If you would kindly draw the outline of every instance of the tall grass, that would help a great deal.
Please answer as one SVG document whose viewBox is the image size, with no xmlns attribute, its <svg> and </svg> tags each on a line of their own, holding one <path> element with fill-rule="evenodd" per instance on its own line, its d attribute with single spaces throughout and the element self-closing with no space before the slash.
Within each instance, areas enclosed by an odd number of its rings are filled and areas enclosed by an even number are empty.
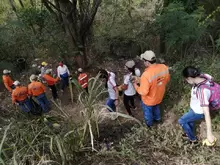
<svg viewBox="0 0 220 165">
<path fill-rule="evenodd" d="M 0 160 L 2 164 L 26 164 L 27 162 L 30 164 L 45 164 L 49 163 L 66 165 L 64 164 L 70 164 L 77 160 L 77 154 L 89 149 L 92 151 L 97 151 L 94 141 L 99 135 L 99 123 L 103 121 L 107 117 L 113 118 L 119 116 L 121 116 L 133 120 L 132 117 L 119 113 L 111 113 L 106 110 L 106 106 L 104 105 L 102 100 L 106 97 L 106 92 L 107 92 L 99 78 L 99 74 L 89 80 L 89 94 L 83 90 L 79 88 L 78 104 L 77 106 L 81 113 L 80 119 L 80 123 L 76 125 L 70 114 L 67 113 L 64 107 L 59 103 L 53 102 L 58 111 L 58 116 L 45 115 L 41 117 L 21 117 L 12 119 L 13 123 L 4 129 L 4 135 L 3 133 L 0 149 Z M 137 119 L 136 121 L 140 123 Z"/>
</svg>

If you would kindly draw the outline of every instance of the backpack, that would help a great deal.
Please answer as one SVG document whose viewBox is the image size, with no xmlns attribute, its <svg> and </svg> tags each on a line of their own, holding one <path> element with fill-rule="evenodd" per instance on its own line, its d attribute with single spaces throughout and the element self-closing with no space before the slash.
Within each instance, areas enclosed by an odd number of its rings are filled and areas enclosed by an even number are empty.
<svg viewBox="0 0 220 165">
<path fill-rule="evenodd" d="M 207 79 L 208 82 L 209 80 L 210 85 L 204 83 L 199 85 L 198 88 L 202 89 L 200 90 L 205 89 L 209 89 L 211 91 L 211 95 L 209 101 L 209 106 L 210 110 L 216 110 L 220 109 L 220 84 L 219 84 L 215 82 L 211 79 L 205 75 L 202 75 L 203 78 Z"/>
</svg>

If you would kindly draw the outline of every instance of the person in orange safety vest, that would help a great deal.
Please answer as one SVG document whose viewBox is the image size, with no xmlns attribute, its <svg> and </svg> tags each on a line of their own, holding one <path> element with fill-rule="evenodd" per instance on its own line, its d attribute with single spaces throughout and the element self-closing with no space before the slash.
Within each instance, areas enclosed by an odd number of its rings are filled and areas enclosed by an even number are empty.
<svg viewBox="0 0 220 165">
<path fill-rule="evenodd" d="M 12 91 L 15 87 L 13 83 L 14 82 L 11 78 L 10 75 L 11 71 L 6 69 L 4 70 L 3 71 L 3 76 L 2 77 L 4 85 L 9 92 L 13 92 Z"/>
<path fill-rule="evenodd" d="M 19 81 L 15 81 L 13 84 L 15 85 L 15 89 L 12 92 L 12 103 L 19 106 L 23 111 L 27 113 L 31 111 L 32 107 L 33 107 L 30 100 L 28 96 L 28 88 L 24 86 L 21 86 L 20 82 Z"/>
<path fill-rule="evenodd" d="M 143 61 L 146 68 L 140 79 L 140 87 L 138 84 L 139 80 L 137 77 L 133 83 L 133 84 L 137 92 L 137 93 L 141 95 L 142 105 L 142 107 L 144 114 L 145 121 L 147 126 L 150 127 L 153 125 L 153 122 L 159 122 L 161 119 L 160 110 L 159 106 L 161 103 L 163 99 L 165 92 L 166 86 L 170 79 L 169 69 L 166 65 L 162 64 L 157 64 L 156 61 L 156 57 L 154 52 L 152 51 L 145 51 L 140 57 Z"/>
<path fill-rule="evenodd" d="M 82 68 L 79 68 L 78 71 L 79 75 L 78 76 L 78 82 L 83 89 L 85 89 L 88 94 L 88 75 L 85 73 L 84 73 Z"/>
<path fill-rule="evenodd" d="M 38 101 L 43 110 L 44 113 L 48 112 L 50 107 L 50 104 L 46 96 L 45 91 L 46 93 L 46 88 L 42 83 L 37 81 L 38 77 L 35 75 L 31 75 L 30 78 L 31 83 L 28 86 L 28 94 L 31 96 L 35 97 Z"/>
<path fill-rule="evenodd" d="M 55 78 L 54 79 L 51 75 L 52 73 L 52 69 L 48 69 L 45 71 L 45 75 L 44 73 L 43 77 L 47 84 L 50 89 L 51 87 L 52 95 L 54 100 L 58 98 L 58 96 L 56 86 L 55 84 L 59 81 L 59 77 Z"/>
</svg>

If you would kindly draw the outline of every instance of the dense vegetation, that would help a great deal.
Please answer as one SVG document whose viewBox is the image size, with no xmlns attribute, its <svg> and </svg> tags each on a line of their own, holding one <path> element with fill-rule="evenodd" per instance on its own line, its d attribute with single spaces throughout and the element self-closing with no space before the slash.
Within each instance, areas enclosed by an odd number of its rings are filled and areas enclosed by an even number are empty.
<svg viewBox="0 0 220 165">
<path fill-rule="evenodd" d="M 106 91 L 96 77 L 92 78 L 90 82 L 90 96 L 86 95 L 80 91 L 76 92 L 70 88 L 73 103 L 78 100 L 77 104 L 66 106 L 54 103 L 54 113 L 40 117 L 29 117 L 17 112 L 14 106 L 5 106 L 10 104 L 10 99 L 1 94 L 0 131 L 0 160 L 1 164 L 86 164 L 118 164 L 122 163 L 135 165 L 154 164 L 191 164 L 195 163 L 219 164 L 220 160 L 219 155 L 220 149 L 218 144 L 213 148 L 208 148 L 201 145 L 193 146 L 181 140 L 181 130 L 176 121 L 179 116 L 188 109 L 189 89 L 183 81 L 180 73 L 183 67 L 190 64 L 200 67 L 203 71 L 212 75 L 220 83 L 219 67 L 220 35 L 220 0 L 214 0 L 163 0 L 134 0 L 111 0 L 92 0 L 56 0 L 52 1 L 46 0 L 38 1 L 26 0 L 1 0 L 0 5 L 0 70 L 6 67 L 14 70 L 15 76 L 21 75 L 14 66 L 21 57 L 30 62 L 37 58 L 46 59 L 51 58 L 63 60 L 73 69 L 77 67 L 90 68 L 101 65 L 103 61 L 134 58 L 147 49 L 154 50 L 158 57 L 163 57 L 168 65 L 172 66 L 171 79 L 163 105 L 165 122 L 161 125 L 156 126 L 154 130 L 148 130 L 141 122 L 121 113 L 108 115 L 103 109 L 103 100 Z M 78 109 L 80 121 L 74 121 L 68 109 Z M 220 119 L 218 115 L 213 120 L 215 134 L 220 131 L 219 123 Z M 121 117 L 132 120 L 120 123 Z M 108 134 L 108 128 L 116 129 L 112 134 Z M 106 139 L 105 134 L 118 138 Z M 73 98 L 73 92 L 77 93 L 77 97 Z M 124 134 L 119 137 L 113 134 Z M 118 114 L 120 119 L 114 120 Z M 105 117 L 110 118 L 108 122 Z"/>
</svg>

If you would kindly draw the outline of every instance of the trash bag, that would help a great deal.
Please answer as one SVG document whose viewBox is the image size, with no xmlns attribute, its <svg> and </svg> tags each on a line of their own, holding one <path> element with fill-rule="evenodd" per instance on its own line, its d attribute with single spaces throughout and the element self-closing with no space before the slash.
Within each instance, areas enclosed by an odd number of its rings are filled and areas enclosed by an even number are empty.
<svg viewBox="0 0 220 165">
<path fill-rule="evenodd" d="M 41 115 L 42 113 L 42 109 L 40 105 L 32 98 L 30 98 L 30 101 L 33 107 L 31 110 L 31 114 L 36 115 Z"/>
</svg>

